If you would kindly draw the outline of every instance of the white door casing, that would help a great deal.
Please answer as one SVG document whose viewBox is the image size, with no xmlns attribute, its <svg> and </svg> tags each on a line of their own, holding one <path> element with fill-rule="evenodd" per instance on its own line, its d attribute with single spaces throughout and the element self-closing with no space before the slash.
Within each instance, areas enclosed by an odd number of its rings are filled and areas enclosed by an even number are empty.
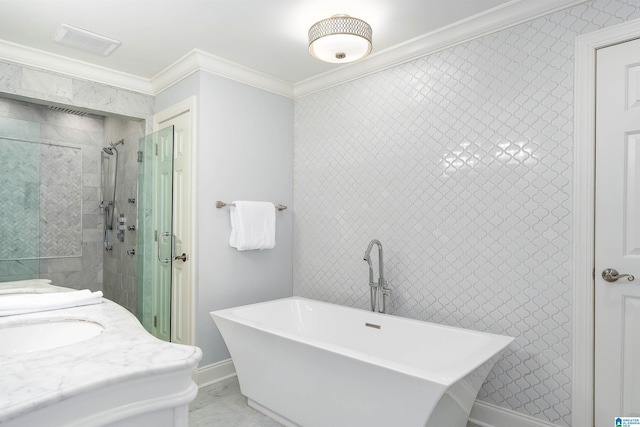
<svg viewBox="0 0 640 427">
<path fill-rule="evenodd" d="M 572 422 L 574 426 L 589 427 L 594 425 L 593 413 L 594 403 L 594 363 L 593 359 L 594 345 L 594 236 L 595 120 L 595 88 L 596 80 L 595 67 L 596 51 L 601 48 L 640 37 L 640 20 L 634 20 L 576 37 L 575 44 L 575 77 L 574 104 L 575 112 L 574 135 L 575 140 L 574 152 L 573 240 L 572 275 L 573 279 L 572 382 Z"/>
<path fill-rule="evenodd" d="M 596 119 L 595 290 L 595 427 L 611 426 L 616 416 L 640 416 L 640 39 L 601 49 L 597 52 Z M 603 269 L 616 269 L 619 275 L 628 274 L 633 276 L 621 277 L 614 282 L 606 281 L 602 276 Z"/>
<path fill-rule="evenodd" d="M 195 341 L 195 256 L 194 223 L 193 216 L 195 212 L 193 193 L 195 174 L 194 149 L 195 109 L 196 99 L 192 97 L 154 115 L 154 127 L 156 130 L 174 125 L 173 218 L 173 232 L 176 237 L 176 255 L 186 254 L 187 261 L 174 260 L 172 264 L 171 342 L 194 345 Z"/>
</svg>

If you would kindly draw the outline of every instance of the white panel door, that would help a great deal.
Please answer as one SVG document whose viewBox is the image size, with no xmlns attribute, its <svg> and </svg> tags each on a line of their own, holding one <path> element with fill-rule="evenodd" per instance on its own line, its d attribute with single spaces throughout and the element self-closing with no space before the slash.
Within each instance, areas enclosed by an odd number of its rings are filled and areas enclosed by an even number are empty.
<svg viewBox="0 0 640 427">
<path fill-rule="evenodd" d="M 193 298 L 192 292 L 191 270 L 188 263 L 192 262 L 190 250 L 192 246 L 191 237 L 192 192 L 191 185 L 191 153 L 192 139 L 191 132 L 192 110 L 187 110 L 160 122 L 160 126 L 173 126 L 174 131 L 173 164 L 173 232 L 175 236 L 176 250 L 175 256 L 186 255 L 186 260 L 174 259 L 172 266 L 171 323 L 171 341 L 183 344 L 193 344 L 192 334 L 193 330 L 191 310 L 191 305 Z"/>
<path fill-rule="evenodd" d="M 597 52 L 596 131 L 595 281 L 595 427 L 613 427 L 615 417 L 640 416 L 640 39 L 601 49 Z M 633 275 L 617 278 L 612 272 L 606 279 L 602 274 L 609 269 L 617 270 L 618 276 Z"/>
</svg>

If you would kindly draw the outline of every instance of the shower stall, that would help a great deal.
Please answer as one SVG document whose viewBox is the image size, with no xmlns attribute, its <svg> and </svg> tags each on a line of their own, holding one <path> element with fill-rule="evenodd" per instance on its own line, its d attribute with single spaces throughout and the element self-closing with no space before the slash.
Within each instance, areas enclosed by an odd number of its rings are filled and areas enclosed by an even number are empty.
<svg viewBox="0 0 640 427">
<path fill-rule="evenodd" d="M 0 148 L 0 272 L 0 282 L 37 278 L 51 279 L 53 284 L 79 289 L 102 290 L 106 297 L 120 304 L 136 315 L 147 330 L 162 339 L 170 340 L 172 238 L 172 192 L 173 128 L 168 128 L 148 136 L 144 136 L 144 123 L 126 118 L 62 111 L 31 103 L 0 98 Z"/>
</svg>

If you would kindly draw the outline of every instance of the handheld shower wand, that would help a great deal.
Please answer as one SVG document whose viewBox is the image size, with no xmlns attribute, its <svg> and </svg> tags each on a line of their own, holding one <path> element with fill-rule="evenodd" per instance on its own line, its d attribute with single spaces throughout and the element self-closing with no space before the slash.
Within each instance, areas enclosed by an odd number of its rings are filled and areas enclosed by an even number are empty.
<svg viewBox="0 0 640 427">
<path fill-rule="evenodd" d="M 103 200 L 100 205 L 101 212 L 104 212 L 104 235 L 103 242 L 105 249 L 109 250 L 110 246 L 108 244 L 108 230 L 113 230 L 114 214 L 117 184 L 118 164 L 118 151 L 116 147 L 124 144 L 124 138 L 115 143 L 111 142 L 108 147 L 104 147 L 102 150 L 106 155 L 111 156 L 115 154 L 115 161 L 113 185 L 113 196 L 111 200 L 106 202 Z M 104 176 L 106 173 L 103 167 L 102 175 L 103 193 L 104 195 L 104 182 L 105 180 Z"/>
<path fill-rule="evenodd" d="M 369 272 L 369 281 L 371 301 L 371 310 L 386 313 L 386 298 L 389 294 L 390 290 L 384 277 L 383 249 L 380 241 L 376 239 L 373 239 L 368 246 L 363 259 L 368 262 Z M 374 282 L 373 275 L 373 271 L 370 254 L 374 244 L 378 246 L 379 277 L 377 282 Z"/>
</svg>

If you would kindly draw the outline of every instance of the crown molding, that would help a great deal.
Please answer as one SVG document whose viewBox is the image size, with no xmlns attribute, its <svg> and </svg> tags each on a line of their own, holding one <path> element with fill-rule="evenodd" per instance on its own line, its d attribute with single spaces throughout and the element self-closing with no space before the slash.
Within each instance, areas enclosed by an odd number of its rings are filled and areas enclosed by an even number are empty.
<svg viewBox="0 0 640 427">
<path fill-rule="evenodd" d="M 194 49 L 167 67 L 151 79 L 154 93 L 158 93 L 195 72 L 204 71 L 284 96 L 293 98 L 293 85 L 287 82 L 206 52 L 199 49 Z"/>
<path fill-rule="evenodd" d="M 372 74 L 424 56 L 432 54 L 489 34 L 518 25 L 524 22 L 588 1 L 588 0 L 513 0 L 502 5 L 400 44 L 381 51 L 370 56 L 363 60 L 343 66 L 303 81 L 294 84 L 294 98 L 303 96 Z"/>
<path fill-rule="evenodd" d="M 125 73 L 44 51 L 9 42 L 4 40 L 0 40 L 0 58 L 5 61 L 61 74 L 71 77 L 100 83 L 153 96 L 151 83 L 148 79 Z"/>
<path fill-rule="evenodd" d="M 167 67 L 150 79 L 140 77 L 43 51 L 0 40 L 0 59 L 10 62 L 37 68 L 150 95 L 155 95 L 195 72 L 205 71 L 290 98 L 297 98 L 365 76 L 457 45 L 587 1 L 583 0 L 512 0 L 500 6 L 374 54 L 361 61 L 343 66 L 303 81 L 293 84 L 197 49 L 191 51 Z"/>
</svg>

